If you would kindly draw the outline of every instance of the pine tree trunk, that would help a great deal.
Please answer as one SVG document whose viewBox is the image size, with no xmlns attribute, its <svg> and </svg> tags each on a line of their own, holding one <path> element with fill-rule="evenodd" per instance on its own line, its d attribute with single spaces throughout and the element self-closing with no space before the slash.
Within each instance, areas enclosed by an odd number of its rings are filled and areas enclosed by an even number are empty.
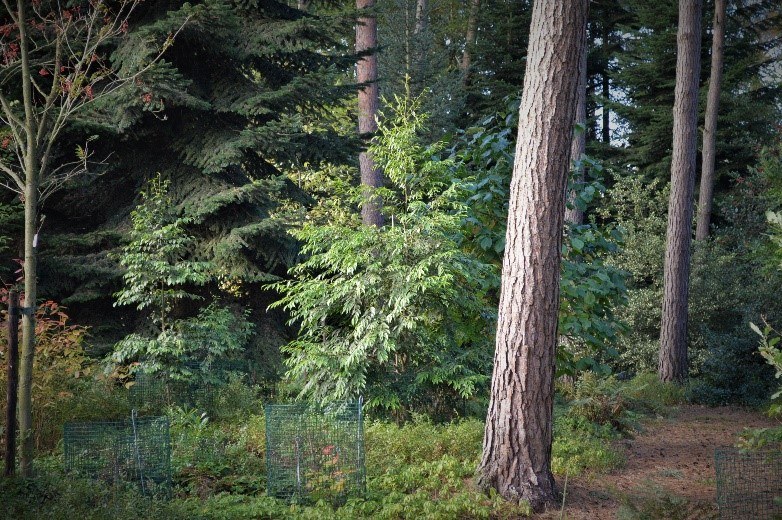
<svg viewBox="0 0 782 520">
<path fill-rule="evenodd" d="M 725 35 L 726 0 L 715 0 L 715 6 L 710 77 L 703 138 L 702 167 L 696 231 L 696 240 L 704 240 L 709 234 L 713 197 L 713 189 L 715 174 L 716 144 L 716 135 L 723 67 L 724 55 L 723 51 Z"/>
<path fill-rule="evenodd" d="M 363 57 L 357 62 L 357 82 L 367 85 L 360 88 L 358 95 L 358 132 L 368 142 L 377 130 L 377 124 L 376 119 L 379 101 L 379 95 L 377 79 L 377 54 L 375 50 L 377 46 L 377 22 L 374 13 L 366 16 L 360 16 L 357 22 L 356 31 L 356 53 L 362 53 L 372 50 L 371 54 Z M 370 154 L 366 150 L 359 153 L 359 160 L 361 183 L 365 189 L 365 193 L 362 208 L 362 221 L 366 225 L 382 226 L 384 221 L 382 211 L 382 200 L 374 193 L 375 189 L 383 186 L 383 176 L 381 171 L 376 167 Z M 363 9 L 373 9 L 375 5 L 375 0 L 357 0 L 356 6 L 359 11 Z"/>
<path fill-rule="evenodd" d="M 587 52 L 583 52 L 579 64 L 579 74 L 578 97 L 575 124 L 581 128 L 574 131 L 570 154 L 571 164 L 576 164 L 586 152 L 586 108 L 587 86 Z M 574 205 L 575 193 L 575 189 L 569 192 L 568 196 L 571 207 L 566 207 L 565 214 L 565 221 L 575 225 L 581 225 L 584 221 L 584 212 Z M 575 185 L 583 184 L 585 174 L 583 166 L 579 166 L 576 171 L 574 177 L 574 181 Z M 587 49 L 586 32 L 582 48 Z"/>
<path fill-rule="evenodd" d="M 681 0 L 679 6 L 679 25 L 677 39 L 677 57 L 675 99 L 673 113 L 673 144 L 671 172 L 671 191 L 669 204 L 664 276 L 664 288 L 660 342 L 659 376 L 662 381 L 683 381 L 687 375 L 687 333 L 690 255 L 693 209 L 693 195 L 696 170 L 698 101 L 698 88 L 700 68 L 700 57 L 702 4 L 701 0 Z"/>
<path fill-rule="evenodd" d="M 426 29 L 428 20 L 428 0 L 416 0 L 416 9 L 415 20 L 414 35 L 418 35 L 422 33 Z"/>
<path fill-rule="evenodd" d="M 465 38 L 465 45 L 460 66 L 463 73 L 463 82 L 465 85 L 468 81 L 469 72 L 471 64 L 471 46 L 475 43 L 477 32 L 477 27 L 478 15 L 480 7 L 480 0 L 470 0 L 470 11 L 469 9 L 467 28 Z"/>
<path fill-rule="evenodd" d="M 481 462 L 478 471 L 478 484 L 484 488 L 494 488 L 508 500 L 527 500 L 537 511 L 554 503 L 555 484 L 551 469 L 554 376 L 559 302 L 559 285 L 562 233 L 569 154 L 576 111 L 580 56 L 584 50 L 588 0 L 565 0 L 557 2 L 538 0 L 533 8 L 528 55 L 521 106 L 516 154 L 510 192 L 509 211 L 492 383 Z"/>
</svg>

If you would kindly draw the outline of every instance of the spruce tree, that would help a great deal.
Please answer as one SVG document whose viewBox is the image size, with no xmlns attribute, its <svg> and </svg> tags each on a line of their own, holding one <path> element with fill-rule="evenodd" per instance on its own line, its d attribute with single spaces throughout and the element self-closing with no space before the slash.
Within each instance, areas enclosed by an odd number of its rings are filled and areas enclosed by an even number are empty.
<svg viewBox="0 0 782 520">
<path fill-rule="evenodd" d="M 348 161 L 355 151 L 340 118 L 329 109 L 355 91 L 344 79 L 355 61 L 339 37 L 350 29 L 350 20 L 338 15 L 309 15 L 282 2 L 211 0 L 193 3 L 160 1 L 144 2 L 130 24 L 127 42 L 107 51 L 116 67 L 129 67 L 151 39 L 164 38 L 187 19 L 186 24 L 159 63 L 146 74 L 83 117 L 68 135 L 76 142 L 84 135 L 99 135 L 94 143 L 100 154 L 111 155 L 103 175 L 76 185 L 51 200 L 49 239 L 41 256 L 42 292 L 70 303 L 73 313 L 84 322 L 98 321 L 97 340 L 109 344 L 120 337 L 120 328 L 135 328 L 125 310 L 111 311 L 111 295 L 119 288 L 122 271 L 111 258 L 125 240 L 128 219 L 143 184 L 158 173 L 171 184 L 171 200 L 178 216 L 188 219 L 187 232 L 196 238 L 186 258 L 213 264 L 216 279 L 201 291 L 208 293 L 220 288 L 244 299 L 252 298 L 260 309 L 266 306 L 262 290 L 250 297 L 247 284 L 269 281 L 284 273 L 296 258 L 297 244 L 286 231 L 306 197 L 287 174 L 297 165 Z M 185 315 L 196 312 L 187 306 L 178 311 Z"/>
</svg>

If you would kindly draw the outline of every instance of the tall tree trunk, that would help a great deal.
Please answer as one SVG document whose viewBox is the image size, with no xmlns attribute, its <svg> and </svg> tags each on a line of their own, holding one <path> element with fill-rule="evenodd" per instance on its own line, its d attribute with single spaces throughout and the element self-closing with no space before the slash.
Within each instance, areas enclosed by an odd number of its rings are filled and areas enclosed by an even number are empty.
<svg viewBox="0 0 782 520">
<path fill-rule="evenodd" d="M 711 54 L 711 68 L 704 129 L 702 159 L 702 171 L 700 187 L 696 233 L 696 240 L 702 240 L 708 237 L 711 218 L 715 172 L 716 146 L 716 135 L 724 56 L 725 25 L 726 11 L 726 0 L 715 0 L 715 6 L 712 47 Z"/>
<path fill-rule="evenodd" d="M 571 164 L 578 164 L 582 156 L 586 151 L 586 110 L 587 88 L 587 52 L 582 52 L 579 64 L 579 73 L 578 96 L 575 123 L 577 127 L 574 131 L 570 154 Z M 574 189 L 569 192 L 568 196 L 571 207 L 566 207 L 565 212 L 565 221 L 577 225 L 583 224 L 584 220 L 584 212 L 575 206 L 574 202 L 577 186 L 584 183 L 584 173 L 583 165 L 579 165 L 576 169 L 574 177 Z M 586 32 L 583 44 L 583 49 L 587 48 Z"/>
<path fill-rule="evenodd" d="M 476 40 L 478 16 L 480 5 L 480 0 L 470 0 L 470 6 L 466 33 L 465 38 L 465 45 L 460 66 L 463 73 L 463 83 L 466 84 L 468 80 L 471 63 L 471 48 L 475 41 Z"/>
<path fill-rule="evenodd" d="M 19 399 L 19 427 L 21 446 L 21 473 L 23 477 L 31 477 L 34 452 L 34 440 L 32 428 L 32 382 L 35 340 L 35 314 L 37 283 L 36 248 L 35 238 L 37 221 L 39 158 L 36 138 L 37 124 L 34 113 L 31 71 L 29 60 L 29 45 L 25 23 L 19 23 L 20 52 L 21 58 L 23 100 L 25 112 L 26 153 L 24 165 L 25 175 L 24 206 L 24 310 L 22 326 L 22 340 L 19 373 L 20 378 Z M 26 20 L 25 0 L 17 0 L 17 11 L 19 20 Z"/>
<path fill-rule="evenodd" d="M 609 61 L 606 61 L 602 76 L 602 95 L 603 99 L 602 116 L 602 142 L 606 144 L 610 144 L 610 112 L 608 104 L 610 97 L 610 78 L 608 74 Z M 603 26 L 602 43 L 605 49 L 605 56 L 609 56 L 609 43 L 610 31 L 607 24 Z"/>
<path fill-rule="evenodd" d="M 562 234 L 569 155 L 578 94 L 580 56 L 584 50 L 588 0 L 537 1 L 533 8 L 515 159 L 510 191 L 509 210 L 492 382 L 478 482 L 483 488 L 492 487 L 509 500 L 527 500 L 538 511 L 555 500 L 555 482 L 550 468 L 551 460 L 554 382 Z"/>
<path fill-rule="evenodd" d="M 365 53 L 371 50 L 371 54 L 361 57 L 357 64 L 357 81 L 365 86 L 361 87 L 358 93 L 358 132 L 368 142 L 377 130 L 376 116 L 378 111 L 379 97 L 377 78 L 377 22 L 374 13 L 367 15 L 363 15 L 358 18 L 356 29 L 356 53 Z M 384 221 L 382 211 L 382 200 L 375 194 L 375 189 L 383 186 L 383 176 L 381 171 L 376 167 L 370 154 L 365 149 L 359 155 L 361 183 L 365 190 L 364 199 L 362 207 L 362 221 L 366 225 L 382 226 Z M 373 9 L 375 5 L 375 0 L 357 0 L 356 5 L 358 10 Z"/>
<path fill-rule="evenodd" d="M 428 0 L 416 0 L 416 9 L 415 20 L 414 35 L 418 35 L 425 31 L 427 27 L 428 17 Z"/>
<path fill-rule="evenodd" d="M 671 173 L 671 190 L 669 206 L 664 274 L 664 288 L 660 342 L 659 367 L 659 378 L 664 381 L 683 381 L 687 375 L 687 333 L 690 255 L 693 209 L 693 196 L 696 171 L 698 103 L 698 88 L 700 67 L 702 0 L 679 0 L 679 25 L 677 39 L 677 55 L 675 101 L 673 111 L 673 143 Z"/>
</svg>

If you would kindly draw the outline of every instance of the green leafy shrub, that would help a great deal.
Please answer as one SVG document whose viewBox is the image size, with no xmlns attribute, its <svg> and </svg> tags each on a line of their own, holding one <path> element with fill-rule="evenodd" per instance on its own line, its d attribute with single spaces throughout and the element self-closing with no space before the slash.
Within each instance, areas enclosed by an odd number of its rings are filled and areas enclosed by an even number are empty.
<svg viewBox="0 0 782 520">
<path fill-rule="evenodd" d="M 557 368 L 560 373 L 571 374 L 587 370 L 607 373 L 606 360 L 616 355 L 615 345 L 624 327 L 616 312 L 626 300 L 625 272 L 608 259 L 619 253 L 623 240 L 623 233 L 618 227 L 598 223 L 592 219 L 584 225 L 567 225 L 563 248 L 559 326 L 561 340 L 557 355 Z M 467 251 L 484 261 L 500 267 L 504 253 L 510 181 L 514 157 L 514 133 L 517 127 L 518 101 L 509 102 L 506 112 L 489 117 L 463 133 L 453 152 L 459 174 L 467 190 L 469 208 L 464 219 L 465 234 L 469 240 L 464 244 Z M 570 184 L 574 194 L 573 204 L 583 211 L 603 198 L 605 191 L 602 181 L 602 164 L 583 155 L 571 171 Z M 587 181 L 575 183 L 572 173 L 578 170 L 588 171 Z M 498 303 L 498 285 L 492 292 L 494 306 Z"/>
<path fill-rule="evenodd" d="M 345 400 L 365 393 L 368 408 L 394 410 L 409 408 L 447 413 L 452 404 L 475 396 L 488 383 L 491 365 L 492 327 L 495 311 L 486 298 L 487 291 L 496 286 L 497 269 L 464 252 L 461 222 L 466 211 L 459 184 L 451 181 L 451 161 L 437 159 L 441 146 L 423 146 L 418 136 L 426 119 L 417 112 L 418 100 L 398 100 L 394 114 L 381 121 L 378 135 L 370 151 L 385 173 L 388 187 L 380 191 L 388 224 L 381 228 L 364 226 L 352 215 L 351 207 L 332 208 L 333 219 L 325 224 L 307 223 L 293 234 L 302 241 L 304 261 L 290 270 L 293 279 L 273 285 L 284 296 L 271 307 L 282 307 L 291 314 L 291 324 L 298 326 L 298 338 L 286 346 L 288 379 L 302 396 L 321 401 Z"/>
</svg>

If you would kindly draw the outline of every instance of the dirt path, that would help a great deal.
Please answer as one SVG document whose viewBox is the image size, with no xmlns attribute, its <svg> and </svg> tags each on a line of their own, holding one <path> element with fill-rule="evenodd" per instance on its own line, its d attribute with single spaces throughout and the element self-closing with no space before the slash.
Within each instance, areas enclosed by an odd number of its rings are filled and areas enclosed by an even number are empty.
<svg viewBox="0 0 782 520">
<path fill-rule="evenodd" d="M 680 407 L 673 417 L 646 422 L 643 431 L 633 439 L 618 441 L 627 461 L 622 468 L 608 475 L 572 478 L 568 483 L 564 518 L 572 520 L 607 520 L 616 518 L 621 502 L 630 498 L 634 504 L 642 503 L 645 497 L 657 496 L 655 503 L 686 503 L 687 514 L 683 518 L 712 518 L 716 514 L 715 501 L 716 494 L 714 460 L 714 448 L 733 445 L 743 428 L 772 426 L 773 422 L 758 412 L 736 407 L 713 408 L 687 405 Z M 557 512 L 539 516 L 541 518 L 560 518 Z M 662 507 L 656 517 L 667 518 Z"/>
</svg>

